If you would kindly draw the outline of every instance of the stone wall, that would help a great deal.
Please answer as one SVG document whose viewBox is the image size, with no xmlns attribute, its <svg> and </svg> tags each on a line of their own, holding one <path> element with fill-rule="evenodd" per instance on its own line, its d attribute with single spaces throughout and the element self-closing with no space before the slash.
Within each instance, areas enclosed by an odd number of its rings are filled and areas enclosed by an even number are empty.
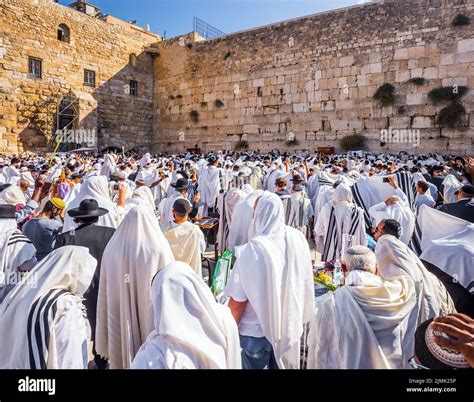
<svg viewBox="0 0 474 402">
<path fill-rule="evenodd" d="M 79 123 L 75 128 L 86 128 L 98 130 L 98 147 L 115 146 L 129 148 L 137 146 L 149 147 L 152 134 L 153 112 L 152 100 L 153 90 L 152 57 L 143 51 L 147 46 L 160 40 L 159 36 L 111 23 L 83 14 L 72 9 L 46 0 L 1 0 L 0 5 L 0 152 L 42 151 L 47 149 L 46 145 L 55 128 L 58 99 L 70 91 L 79 98 Z M 42 59 L 43 71 L 42 80 L 28 77 L 28 56 Z M 83 85 L 84 68 L 96 71 L 96 88 L 91 88 Z M 58 24 L 66 24 L 70 30 L 70 43 L 57 40 Z M 138 97 L 132 96 L 127 91 L 130 79 L 138 81 Z M 131 53 L 136 54 L 135 66 L 129 63 Z"/>
<path fill-rule="evenodd" d="M 434 105 L 426 96 L 431 89 L 443 86 L 466 85 L 474 89 L 474 2 L 467 0 L 390 0 L 343 9 L 292 20 L 207 41 L 197 42 L 190 36 L 164 41 L 154 46 L 160 54 L 155 63 L 155 78 L 153 150 L 182 150 L 197 145 L 203 149 L 233 148 L 241 140 L 247 141 L 250 149 L 288 148 L 292 149 L 315 148 L 319 146 L 339 146 L 338 139 L 357 132 L 366 136 L 370 150 L 382 150 L 417 152 L 439 151 L 471 154 L 474 129 L 474 98 L 471 90 L 462 101 L 467 112 L 458 129 L 439 128 L 435 122 L 442 105 Z M 410 144 L 380 144 L 381 129 L 420 129 L 421 144 L 418 150 Z M 372 99 L 375 91 L 386 82 L 396 87 L 396 103 L 383 108 Z M 452 27 L 452 20 L 459 12 L 471 17 L 471 26 Z M 427 83 L 419 86 L 408 82 L 409 78 L 424 77 Z M 297 143 L 286 143 L 294 137 Z"/>
</svg>

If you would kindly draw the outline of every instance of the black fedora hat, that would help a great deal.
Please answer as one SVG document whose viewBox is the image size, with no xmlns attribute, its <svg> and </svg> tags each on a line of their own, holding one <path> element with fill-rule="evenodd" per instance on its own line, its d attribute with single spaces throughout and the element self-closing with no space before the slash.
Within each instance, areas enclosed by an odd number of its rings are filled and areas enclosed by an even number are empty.
<svg viewBox="0 0 474 402">
<path fill-rule="evenodd" d="M 78 208 L 74 208 L 68 211 L 68 215 L 74 218 L 94 217 L 103 216 L 109 212 L 107 209 L 99 207 L 97 201 L 93 199 L 84 199 L 80 204 Z"/>
<path fill-rule="evenodd" d="M 16 207 L 13 205 L 7 204 L 4 204 L 0 205 L 0 219 L 15 219 L 15 217 Z"/>
<path fill-rule="evenodd" d="M 187 190 L 189 186 L 188 185 L 188 180 L 184 178 L 178 178 L 176 182 L 170 185 L 178 191 Z"/>
</svg>

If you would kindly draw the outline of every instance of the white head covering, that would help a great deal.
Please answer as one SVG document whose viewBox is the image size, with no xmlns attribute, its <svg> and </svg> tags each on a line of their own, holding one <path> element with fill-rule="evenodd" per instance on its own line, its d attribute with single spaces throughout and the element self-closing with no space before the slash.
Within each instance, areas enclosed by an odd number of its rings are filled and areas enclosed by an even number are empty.
<svg viewBox="0 0 474 402">
<path fill-rule="evenodd" d="M 264 193 L 263 190 L 256 190 L 243 200 L 236 204 L 233 211 L 233 215 L 237 218 L 233 220 L 233 223 L 230 227 L 228 241 L 228 249 L 233 251 L 236 246 L 242 245 L 248 242 L 248 234 L 250 226 L 253 222 L 254 206 L 257 199 Z"/>
<path fill-rule="evenodd" d="M 104 252 L 102 261 L 98 301 L 96 337 L 96 349 L 99 354 L 110 359 L 110 368 L 129 368 L 137 351 L 153 328 L 153 315 L 151 301 L 150 286 L 153 277 L 159 269 L 174 261 L 173 254 L 167 241 L 160 229 L 152 209 L 144 204 L 140 204 L 131 209 L 113 235 Z"/>
<path fill-rule="evenodd" d="M 454 305 L 444 286 L 436 276 L 429 272 L 420 260 L 406 244 L 391 235 L 383 235 L 378 239 L 375 251 L 377 259 L 378 271 L 381 277 L 385 279 L 389 279 L 401 276 L 406 276 L 412 279 L 415 284 L 419 306 L 419 316 L 418 324 L 432 317 L 448 314 L 454 311 Z"/>
<path fill-rule="evenodd" d="M 442 183 L 444 187 L 443 188 L 444 203 L 452 203 L 457 201 L 455 193 L 462 187 L 462 185 L 454 175 L 448 174 Z"/>
<path fill-rule="evenodd" d="M 105 215 L 99 217 L 98 225 L 114 228 L 116 228 L 120 222 L 120 216 L 117 211 L 115 206 L 110 199 L 108 182 L 106 176 L 91 176 L 82 183 L 79 194 L 72 200 L 70 202 L 66 209 L 63 232 L 66 232 L 78 226 L 74 223 L 73 218 L 68 215 L 68 211 L 79 206 L 82 201 L 86 199 L 95 199 L 100 207 L 108 210 L 109 212 Z"/>
<path fill-rule="evenodd" d="M 11 185 L 3 190 L 0 194 L 0 204 L 7 204 L 16 206 L 17 205 L 26 205 L 26 199 L 24 194 L 21 190 L 17 185 Z"/>
<path fill-rule="evenodd" d="M 52 252 L 37 265 L 33 269 L 7 296 L 0 306 L 0 337 L 2 344 L 2 348 L 0 352 L 0 369 L 30 369 L 30 357 L 28 351 L 28 338 L 27 323 L 30 311 L 35 301 L 39 298 L 46 295 L 51 289 L 64 290 L 81 297 L 89 287 L 95 272 L 97 261 L 89 253 L 87 248 L 76 246 L 64 246 Z M 48 353 L 56 353 L 49 349 Z"/>
<path fill-rule="evenodd" d="M 314 310 L 314 285 L 310 250 L 304 235 L 299 231 L 284 224 L 283 204 L 278 196 L 269 192 L 265 192 L 259 199 L 256 207 L 253 228 L 254 237 L 249 236 L 250 241 L 236 250 L 236 262 L 233 270 L 239 273 L 239 281 L 256 315 L 265 337 L 271 342 L 276 360 L 280 368 L 298 368 L 300 364 L 300 341 L 303 331 L 303 325 L 310 320 Z"/>
<path fill-rule="evenodd" d="M 135 205 L 142 203 L 146 204 L 147 205 L 154 210 L 155 210 L 155 204 L 153 195 L 149 187 L 145 186 L 141 186 L 141 187 L 136 188 L 133 193 L 131 199 L 127 200 L 132 204 L 136 204 Z"/>
<path fill-rule="evenodd" d="M 192 270 L 188 265 L 182 262 L 175 262 L 168 265 L 159 272 L 154 279 L 151 289 L 154 314 L 154 329 L 140 349 L 133 363 L 132 368 L 160 368 L 235 369 L 241 369 L 240 345 L 238 335 L 237 326 L 227 306 L 219 305 L 215 300 L 209 288 Z"/>
<path fill-rule="evenodd" d="M 335 206 L 346 206 L 352 203 L 353 201 L 353 197 L 352 192 L 350 188 L 347 184 L 343 183 L 340 183 L 332 194 L 332 204 Z"/>
</svg>

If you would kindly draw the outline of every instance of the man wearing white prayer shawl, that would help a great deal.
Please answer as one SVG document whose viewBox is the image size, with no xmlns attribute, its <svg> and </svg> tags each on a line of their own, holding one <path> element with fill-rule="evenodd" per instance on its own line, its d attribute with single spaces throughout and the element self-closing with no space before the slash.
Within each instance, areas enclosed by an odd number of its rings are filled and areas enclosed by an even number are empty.
<svg viewBox="0 0 474 402">
<path fill-rule="evenodd" d="M 88 252 L 87 248 L 75 246 L 65 246 L 52 252 L 36 266 L 8 295 L 0 307 L 0 337 L 2 346 L 0 350 L 0 369 L 87 369 L 88 355 L 90 339 L 90 329 L 81 297 L 89 287 L 94 274 L 97 262 Z"/>
<path fill-rule="evenodd" d="M 217 208 L 219 212 L 219 219 L 218 240 L 218 246 L 221 253 L 228 249 L 228 241 L 230 229 L 232 225 L 233 219 L 233 211 L 236 204 L 246 198 L 246 194 L 242 190 L 235 188 L 231 188 L 226 192 L 219 195 L 217 204 Z"/>
<path fill-rule="evenodd" d="M 143 204 L 151 208 L 155 213 L 155 205 L 152 193 L 149 187 L 145 186 L 140 186 L 133 191 L 131 198 L 127 199 L 124 207 L 117 206 L 117 209 L 121 215 L 121 219 L 134 207 L 138 205 Z"/>
<path fill-rule="evenodd" d="M 184 199 L 178 199 L 173 206 L 174 222 L 169 223 L 164 230 L 164 234 L 169 243 L 174 256 L 176 260 L 188 264 L 202 279 L 202 255 L 205 251 L 206 247 L 206 242 L 203 233 L 199 227 L 188 220 L 188 216 L 190 209 L 188 200 Z"/>
<path fill-rule="evenodd" d="M 457 311 L 472 316 L 474 312 L 474 295 L 470 292 L 474 286 L 473 258 L 474 254 L 474 225 L 466 221 L 422 205 L 417 221 L 417 227 L 415 235 L 418 246 L 414 248 L 419 255 L 420 260 L 426 265 L 429 271 L 433 273 L 443 282 L 454 301 Z"/>
<path fill-rule="evenodd" d="M 221 183 L 219 175 L 219 170 L 216 165 L 218 160 L 210 158 L 208 167 L 202 169 L 198 181 L 198 190 L 200 194 L 200 198 L 201 202 L 204 206 L 203 214 L 206 216 L 210 208 L 212 210 L 215 208 L 217 199 L 221 189 Z"/>
<path fill-rule="evenodd" d="M 384 201 L 369 208 L 369 214 L 374 223 L 374 227 L 378 226 L 381 221 L 385 219 L 393 219 L 400 223 L 402 233 L 401 231 L 400 239 L 403 243 L 408 244 L 412 236 L 415 224 L 415 217 L 413 211 L 412 211 L 407 197 L 403 191 L 398 186 L 393 176 L 388 177 L 390 186 L 395 189 L 396 195 L 391 197 Z"/>
<path fill-rule="evenodd" d="M 152 209 L 145 205 L 139 205 L 129 211 L 107 245 L 102 259 L 98 298 L 96 337 L 96 352 L 110 361 L 110 368 L 129 368 L 138 349 L 153 329 L 153 316 L 150 292 L 151 280 L 158 270 L 174 260 L 173 254 L 167 241 L 156 222 Z"/>
<path fill-rule="evenodd" d="M 305 237 L 308 237 L 308 227 L 310 218 L 314 215 L 310 200 L 306 194 L 305 194 L 303 186 L 298 184 L 293 186 L 293 191 L 287 202 L 287 206 L 285 210 L 285 223 L 289 226 L 301 231 Z"/>
<path fill-rule="evenodd" d="M 377 244 L 375 251 L 377 262 L 378 272 L 383 279 L 390 279 L 401 276 L 406 276 L 414 282 L 417 299 L 417 317 L 413 317 L 413 325 L 418 325 L 431 318 L 456 312 L 453 302 L 442 282 L 433 274 L 429 272 L 412 250 L 395 236 L 391 234 L 384 234 L 383 221 L 378 228 L 375 237 Z"/>
<path fill-rule="evenodd" d="M 287 369 L 300 367 L 300 343 L 304 325 L 310 320 L 314 311 L 314 286 L 310 251 L 307 241 L 301 232 L 284 224 L 283 205 L 277 195 L 265 191 L 255 205 L 254 218 L 249 229 L 249 242 L 236 249 L 236 261 L 224 294 L 230 297 L 229 306 L 238 324 L 242 350 L 242 363 L 244 368 L 276 368 Z"/>
<path fill-rule="evenodd" d="M 263 194 L 263 190 L 256 190 L 243 200 L 236 204 L 233 211 L 233 215 L 237 219 L 234 219 L 229 231 L 228 244 L 227 249 L 234 252 L 236 247 L 248 243 L 248 233 L 253 217 L 255 203 L 258 198 Z"/>
<path fill-rule="evenodd" d="M 188 183 L 188 179 L 181 178 L 176 181 L 169 186 L 176 191 L 171 195 L 161 201 L 158 207 L 158 213 L 160 220 L 161 228 L 163 229 L 173 222 L 174 218 L 173 213 L 173 206 L 176 200 L 181 199 L 187 199 Z M 188 202 L 191 207 L 191 204 L 188 200 Z"/>
<path fill-rule="evenodd" d="M 0 205 L 0 303 L 18 282 L 20 282 L 19 278 L 22 272 L 29 271 L 36 263 L 36 249 L 32 242 L 17 229 L 17 224 L 15 216 L 15 205 Z"/>
<path fill-rule="evenodd" d="M 112 173 L 115 173 L 116 169 L 116 163 L 113 155 L 111 154 L 106 154 L 104 158 L 104 162 L 101 167 L 100 171 L 100 175 L 106 176 L 108 179 Z"/>
<path fill-rule="evenodd" d="M 241 369 L 240 348 L 237 327 L 228 307 L 217 304 L 209 288 L 185 263 L 177 262 L 168 265 L 159 271 L 153 280 L 151 291 L 154 314 L 154 325 L 153 330 L 139 350 L 132 364 L 131 369 Z"/>
<path fill-rule="evenodd" d="M 350 187 L 343 183 L 337 186 L 332 195 L 332 200 L 324 206 L 318 219 L 315 228 L 315 234 L 316 250 L 322 254 L 322 261 L 328 261 L 340 259 L 345 250 L 352 246 L 361 245 L 367 245 L 367 240 L 365 234 L 365 221 L 363 209 L 354 204 Z"/>
<path fill-rule="evenodd" d="M 67 207 L 64 221 L 63 232 L 67 232 L 77 227 L 78 226 L 69 215 L 67 211 L 78 207 L 83 199 L 95 199 L 100 207 L 108 210 L 109 212 L 105 215 L 99 217 L 98 225 L 114 228 L 117 228 L 120 222 L 120 215 L 115 205 L 110 198 L 108 186 L 108 179 L 104 176 L 92 176 L 84 181 L 81 186 L 79 194 L 74 199 L 70 201 Z"/>
<path fill-rule="evenodd" d="M 410 318 L 416 306 L 416 297 L 413 282 L 404 276 L 385 281 L 376 274 L 375 254 L 364 246 L 356 246 L 347 250 L 343 257 L 347 267 L 345 286 L 316 299 L 316 312 L 310 325 L 308 336 L 308 369 L 398 369 L 407 368 L 409 359 L 413 354 L 416 325 L 409 325 Z"/>
</svg>

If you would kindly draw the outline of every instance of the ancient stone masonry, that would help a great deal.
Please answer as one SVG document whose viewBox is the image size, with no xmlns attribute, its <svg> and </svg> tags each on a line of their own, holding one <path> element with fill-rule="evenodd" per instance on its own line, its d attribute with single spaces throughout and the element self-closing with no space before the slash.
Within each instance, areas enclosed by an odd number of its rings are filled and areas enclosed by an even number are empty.
<svg viewBox="0 0 474 402">
<path fill-rule="evenodd" d="M 137 146 L 149 147 L 152 133 L 153 112 L 152 105 L 153 81 L 152 69 L 153 59 L 143 51 L 147 46 L 160 40 L 159 36 L 104 21 L 50 1 L 40 0 L 0 0 L 0 152 L 42 151 L 46 149 L 48 139 L 54 131 L 57 122 L 56 115 L 59 98 L 70 91 L 79 99 L 79 116 L 77 128 L 97 129 L 99 147 L 112 146 L 123 146 L 127 149 Z M 28 73 L 28 61 L 30 57 L 42 60 L 42 78 L 31 78 Z M 70 31 L 69 43 L 58 40 L 58 26 L 64 23 Z M 95 87 L 84 86 L 84 68 L 95 72 Z M 138 96 L 131 96 L 129 92 L 130 79 L 138 82 Z M 130 54 L 137 56 L 131 65 Z"/>
<path fill-rule="evenodd" d="M 76 128 L 89 128 L 97 131 L 99 149 L 111 146 L 157 151 L 178 151 L 197 146 L 203 150 L 230 149 L 244 143 L 251 149 L 297 149 L 333 146 L 340 150 L 340 139 L 354 133 L 366 136 L 370 150 L 420 152 L 436 151 L 471 154 L 474 129 L 474 2 L 467 0 L 385 0 L 295 19 L 206 41 L 193 33 L 164 41 L 158 36 L 110 16 L 90 16 L 48 0 L 0 0 L 0 153 L 51 150 L 48 140 L 56 129 L 59 98 L 68 93 L 79 99 Z M 431 90 L 444 87 L 469 90 L 461 100 L 460 118 L 455 129 L 440 123 L 440 113 L 447 103 L 435 103 L 428 95 Z M 418 130 L 421 137 L 420 148 L 414 148 L 412 144 L 381 141 L 381 132 L 385 130 Z M 30 58 L 41 61 L 41 78 L 34 78 L 29 73 Z M 373 97 L 376 92 L 387 88 L 394 91 L 393 101 L 390 93 L 384 97 L 385 107 Z M 471 18 L 471 25 L 453 26 L 453 20 L 459 13 Z M 84 85 L 84 70 L 95 72 L 95 87 Z M 63 23 L 70 33 L 66 41 L 58 40 L 58 29 Z M 138 83 L 137 97 L 129 89 L 132 80 Z"/>
<path fill-rule="evenodd" d="M 187 36 L 155 44 L 161 55 L 155 60 L 155 108 L 153 145 L 155 150 L 181 150 L 197 145 L 203 149 L 233 148 L 241 140 L 247 141 L 250 149 L 288 148 L 292 149 L 313 148 L 320 146 L 338 146 L 338 140 L 347 134 L 360 133 L 369 138 L 368 144 L 371 150 L 420 152 L 435 151 L 471 153 L 474 128 L 473 90 L 462 99 L 466 111 L 457 129 L 438 127 L 436 120 L 442 105 L 436 105 L 428 99 L 427 93 L 434 88 L 457 85 L 474 88 L 474 25 L 455 27 L 451 23 L 458 13 L 464 14 L 474 20 L 474 3 L 466 0 L 392 0 L 323 13 L 206 41 L 195 42 L 195 38 Z M 420 130 L 422 148 L 417 150 L 410 144 L 383 144 L 380 140 L 381 129 Z M 395 86 L 395 104 L 382 108 L 373 98 L 374 92 L 386 82 Z M 409 82 L 411 78 L 424 78 L 422 86 Z"/>
</svg>

